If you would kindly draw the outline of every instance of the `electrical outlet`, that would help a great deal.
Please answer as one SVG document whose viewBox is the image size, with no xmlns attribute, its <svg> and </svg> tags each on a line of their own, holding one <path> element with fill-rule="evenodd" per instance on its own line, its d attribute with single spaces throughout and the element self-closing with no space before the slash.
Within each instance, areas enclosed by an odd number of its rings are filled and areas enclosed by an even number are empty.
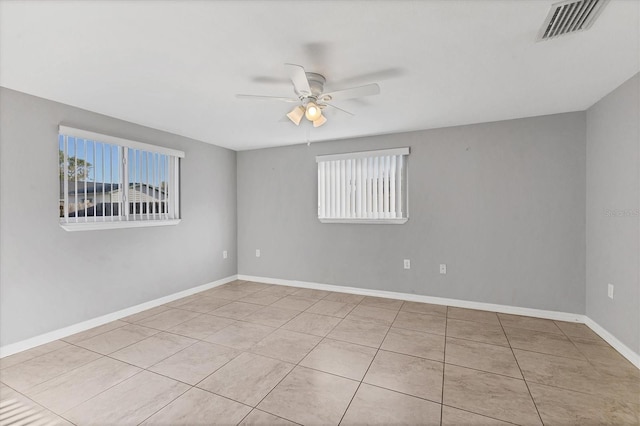
<svg viewBox="0 0 640 426">
<path fill-rule="evenodd" d="M 446 274 L 447 272 L 447 268 L 446 264 L 440 264 L 439 267 L 440 274 Z"/>
<path fill-rule="evenodd" d="M 404 269 L 410 269 L 410 259 L 404 259 Z"/>
<path fill-rule="evenodd" d="M 225 249 L 222 253 L 223 259 L 227 259 L 228 255 L 228 253 Z"/>
<path fill-rule="evenodd" d="M 610 299 L 614 299 L 614 285 L 610 283 L 608 285 L 608 296 Z"/>
<path fill-rule="evenodd" d="M 260 249 L 256 249 L 255 253 L 256 257 L 260 257 L 261 256 L 261 252 Z"/>
</svg>

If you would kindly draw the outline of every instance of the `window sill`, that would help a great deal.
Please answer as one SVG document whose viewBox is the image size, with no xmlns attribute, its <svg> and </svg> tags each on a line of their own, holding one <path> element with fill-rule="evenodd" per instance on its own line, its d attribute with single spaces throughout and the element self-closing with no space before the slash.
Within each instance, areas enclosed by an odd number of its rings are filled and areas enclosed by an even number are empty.
<svg viewBox="0 0 640 426">
<path fill-rule="evenodd" d="M 356 224 L 395 224 L 400 225 L 406 223 L 408 220 L 408 218 L 393 218 L 371 219 L 337 219 L 319 218 L 320 223 L 333 223 Z"/>
<path fill-rule="evenodd" d="M 164 226 L 173 226 L 179 224 L 181 220 L 179 219 L 174 219 L 170 220 L 124 221 L 85 222 L 69 223 L 60 223 L 60 226 L 67 231 L 73 232 L 78 231 L 87 231 L 112 229 L 129 228 L 151 227 Z"/>
</svg>

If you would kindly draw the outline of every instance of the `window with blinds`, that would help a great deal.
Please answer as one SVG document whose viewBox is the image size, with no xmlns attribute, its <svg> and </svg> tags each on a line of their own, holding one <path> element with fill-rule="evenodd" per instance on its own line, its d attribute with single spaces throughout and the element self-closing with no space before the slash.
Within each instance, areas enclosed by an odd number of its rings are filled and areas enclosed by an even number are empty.
<svg viewBox="0 0 640 426">
<path fill-rule="evenodd" d="M 179 177 L 180 159 L 184 157 L 184 152 L 171 149 L 96 133 L 60 125 L 59 130 L 60 223 L 63 228 L 69 231 L 148 226 L 173 225 L 180 221 Z"/>
<path fill-rule="evenodd" d="M 318 219 L 324 223 L 375 223 L 402 224 L 408 220 L 407 161 L 411 149 L 401 148 L 373 151 L 317 156 L 316 160 L 318 168 Z"/>
</svg>

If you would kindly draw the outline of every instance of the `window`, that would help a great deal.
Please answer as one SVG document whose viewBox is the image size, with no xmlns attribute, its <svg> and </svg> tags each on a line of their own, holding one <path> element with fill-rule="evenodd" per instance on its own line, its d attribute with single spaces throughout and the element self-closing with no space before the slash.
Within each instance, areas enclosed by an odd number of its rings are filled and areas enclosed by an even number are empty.
<svg viewBox="0 0 640 426">
<path fill-rule="evenodd" d="M 184 158 L 184 152 L 175 150 L 67 127 L 59 126 L 60 225 L 69 231 L 148 226 L 174 225 L 180 222 L 179 201 L 179 176 L 180 158 Z"/>
<path fill-rule="evenodd" d="M 402 224 L 408 220 L 407 161 L 410 149 L 402 148 L 363 152 L 317 156 L 316 161 L 318 165 L 318 219 L 324 223 L 373 223 Z"/>
</svg>

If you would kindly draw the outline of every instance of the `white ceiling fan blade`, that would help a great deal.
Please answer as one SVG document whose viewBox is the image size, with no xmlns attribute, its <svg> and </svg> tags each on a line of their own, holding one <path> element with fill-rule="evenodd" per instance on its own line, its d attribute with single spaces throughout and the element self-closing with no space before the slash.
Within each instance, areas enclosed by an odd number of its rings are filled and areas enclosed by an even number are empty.
<svg viewBox="0 0 640 426">
<path fill-rule="evenodd" d="M 319 99 L 324 102 L 329 101 L 339 100 L 343 100 L 367 96 L 376 95 L 380 93 L 380 89 L 378 84 L 374 83 L 366 85 L 347 89 L 346 89 L 322 94 Z"/>
<path fill-rule="evenodd" d="M 274 100 L 286 102 L 299 102 L 299 99 L 282 97 L 268 96 L 259 95 L 237 94 L 236 93 L 236 98 L 243 99 L 266 100 Z"/>
<path fill-rule="evenodd" d="M 304 68 L 302 66 L 293 64 L 285 64 L 289 72 L 289 75 L 294 86 L 296 93 L 303 96 L 307 96 L 311 94 L 311 89 L 308 81 L 306 75 Z"/>
<path fill-rule="evenodd" d="M 336 106 L 325 102 L 324 101 L 323 105 L 327 105 L 328 106 L 336 109 L 347 114 L 348 114 L 352 116 L 356 115 L 352 113 Z"/>
</svg>

